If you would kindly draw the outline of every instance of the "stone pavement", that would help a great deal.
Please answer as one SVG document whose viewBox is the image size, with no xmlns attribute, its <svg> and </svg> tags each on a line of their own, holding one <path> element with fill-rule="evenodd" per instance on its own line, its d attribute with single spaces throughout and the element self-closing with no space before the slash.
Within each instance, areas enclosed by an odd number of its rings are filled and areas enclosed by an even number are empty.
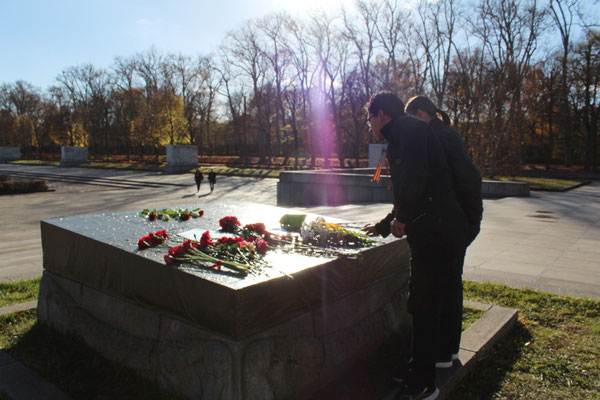
<svg viewBox="0 0 600 400">
<path fill-rule="evenodd" d="M 464 277 L 471 280 L 503 283 L 520 288 L 526 287 L 567 295 L 600 298 L 600 182 L 596 182 L 564 193 L 548 192 L 533 192 L 531 197 L 484 200 L 484 217 L 481 233 L 468 250 L 465 265 Z M 0 174 L 26 174 L 38 176 L 47 175 L 53 179 L 75 176 L 81 180 L 73 182 L 50 181 L 52 192 L 4 196 L 0 197 L 0 213 L 3 221 L 0 236 L 0 280 L 13 280 L 40 276 L 42 269 L 42 261 L 39 224 L 40 219 L 175 205 L 200 205 L 206 202 L 240 200 L 275 205 L 277 180 L 218 176 L 215 192 L 209 193 L 208 185 L 203 185 L 199 195 L 195 195 L 195 186 L 192 174 L 170 175 L 154 172 L 138 172 L 94 169 L 0 164 Z M 323 206 L 296 209 L 342 218 L 361 223 L 376 222 L 392 208 L 387 204 L 367 204 L 363 205 Z"/>
</svg>

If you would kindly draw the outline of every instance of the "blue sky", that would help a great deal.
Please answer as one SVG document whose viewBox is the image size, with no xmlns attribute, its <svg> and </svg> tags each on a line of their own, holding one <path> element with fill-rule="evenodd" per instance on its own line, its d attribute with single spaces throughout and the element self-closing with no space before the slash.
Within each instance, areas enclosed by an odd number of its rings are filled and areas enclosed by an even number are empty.
<svg viewBox="0 0 600 400">
<path fill-rule="evenodd" d="M 87 63 L 106 68 L 111 65 L 115 56 L 127 57 L 147 50 L 152 46 L 165 53 L 182 53 L 187 55 L 206 54 L 216 50 L 227 32 L 233 30 L 245 21 L 284 9 L 293 14 L 303 13 L 312 8 L 320 7 L 329 10 L 339 7 L 340 3 L 350 4 L 351 0 L 0 0 L 0 83 L 11 83 L 21 79 L 43 89 L 53 84 L 57 75 L 66 68 Z"/>
</svg>

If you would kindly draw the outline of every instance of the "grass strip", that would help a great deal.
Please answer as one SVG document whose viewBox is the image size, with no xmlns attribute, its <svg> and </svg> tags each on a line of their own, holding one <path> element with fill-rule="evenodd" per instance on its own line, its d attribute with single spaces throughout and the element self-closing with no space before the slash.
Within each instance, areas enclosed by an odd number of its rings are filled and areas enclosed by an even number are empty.
<svg viewBox="0 0 600 400">
<path fill-rule="evenodd" d="M 524 182 L 530 184 L 530 189 L 534 190 L 538 190 L 559 191 L 564 190 L 572 186 L 577 185 L 583 183 L 583 181 L 561 179 L 545 178 L 523 177 L 497 177 L 497 179 L 501 181 L 514 182 Z"/>
<path fill-rule="evenodd" d="M 212 170 L 219 175 L 226 176 L 256 177 L 257 178 L 278 178 L 280 174 L 281 170 L 277 169 L 247 168 L 237 167 L 213 166 L 215 167 L 198 167 L 205 175 Z M 86 168 L 107 169 L 129 170 L 138 171 L 150 171 L 159 172 L 163 170 L 164 164 L 137 163 L 115 162 L 98 162 L 94 161 L 79 165 L 78 167 Z M 60 162 L 52 161 L 28 160 L 11 161 L 12 164 L 29 165 L 38 165 L 59 166 Z M 192 174 L 196 168 L 187 171 Z M 204 182 L 208 182 L 206 178 Z"/>
<path fill-rule="evenodd" d="M 0 307 L 3 307 L 37 299 L 38 295 L 40 281 L 41 277 L 38 278 L 13 282 L 0 282 Z"/>
</svg>

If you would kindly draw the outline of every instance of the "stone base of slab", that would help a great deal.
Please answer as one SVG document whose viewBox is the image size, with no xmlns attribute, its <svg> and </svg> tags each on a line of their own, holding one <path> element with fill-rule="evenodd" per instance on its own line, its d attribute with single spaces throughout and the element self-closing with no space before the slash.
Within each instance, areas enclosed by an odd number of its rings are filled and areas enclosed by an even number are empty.
<svg viewBox="0 0 600 400">
<path fill-rule="evenodd" d="M 408 274 L 405 268 L 392 277 L 378 281 L 345 297 L 294 317 L 287 321 L 241 340 L 232 340 L 174 315 L 101 292 L 71 280 L 64 278 L 45 270 L 40 287 L 38 318 L 61 332 L 80 334 L 89 345 L 108 358 L 125 365 L 144 377 L 158 383 L 162 388 L 192 399 L 273 399 L 306 398 L 350 367 L 356 360 L 374 351 L 393 332 L 407 329 L 409 319 L 405 310 Z"/>
</svg>

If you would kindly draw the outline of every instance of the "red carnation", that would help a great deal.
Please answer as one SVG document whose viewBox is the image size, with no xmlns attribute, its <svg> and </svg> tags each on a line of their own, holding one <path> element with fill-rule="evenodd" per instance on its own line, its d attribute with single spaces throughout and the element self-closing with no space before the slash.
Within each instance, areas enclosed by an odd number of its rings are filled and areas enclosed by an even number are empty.
<svg viewBox="0 0 600 400">
<path fill-rule="evenodd" d="M 234 216 L 227 216 L 220 219 L 219 223 L 221 227 L 222 231 L 227 232 L 233 233 L 236 231 L 238 226 L 242 226 L 238 219 Z"/>
<path fill-rule="evenodd" d="M 199 216 L 202 217 L 204 214 L 204 210 L 200 210 L 199 212 Z"/>
<path fill-rule="evenodd" d="M 205 231 L 202 235 L 200 242 L 200 246 L 202 247 L 213 246 L 216 244 L 211 240 L 209 231 Z"/>
<path fill-rule="evenodd" d="M 174 261 L 169 254 L 165 255 L 164 256 L 164 260 L 167 265 L 175 264 L 174 263 Z"/>
<path fill-rule="evenodd" d="M 190 219 L 191 217 L 189 213 L 184 213 L 186 214 L 182 214 L 180 218 L 182 221 L 186 221 Z"/>
<path fill-rule="evenodd" d="M 264 223 L 255 223 L 253 224 L 249 224 L 244 227 L 244 229 L 254 232 L 260 235 L 264 235 L 262 234 L 266 233 L 266 228 Z"/>
<path fill-rule="evenodd" d="M 261 238 L 257 238 L 255 242 L 255 246 L 258 253 L 261 254 L 266 254 L 268 247 L 267 241 L 266 241 Z"/>
<path fill-rule="evenodd" d="M 147 241 L 147 236 L 146 236 L 139 239 L 138 244 L 138 249 L 145 249 L 150 247 L 149 243 Z"/>
<path fill-rule="evenodd" d="M 155 221 L 157 217 L 158 216 L 154 213 L 150 213 L 149 216 L 149 220 L 151 221 Z"/>
</svg>

